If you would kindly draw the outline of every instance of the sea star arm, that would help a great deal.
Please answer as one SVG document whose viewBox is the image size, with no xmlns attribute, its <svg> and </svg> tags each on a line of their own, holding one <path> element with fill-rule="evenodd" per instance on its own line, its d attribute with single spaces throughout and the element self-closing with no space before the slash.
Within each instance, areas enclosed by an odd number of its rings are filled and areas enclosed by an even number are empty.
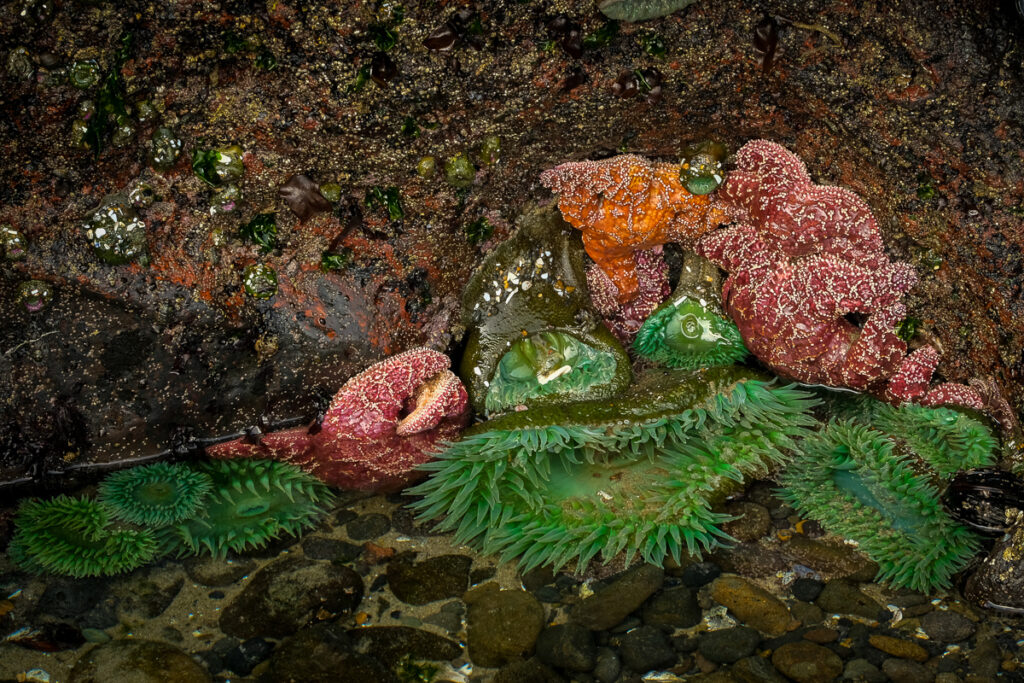
<svg viewBox="0 0 1024 683">
<path fill-rule="evenodd" d="M 448 369 L 450 361 L 445 354 L 426 348 L 418 348 L 398 354 L 372 366 L 349 380 L 334 398 L 323 422 L 323 429 L 330 433 L 344 432 L 352 437 L 375 436 L 394 431 L 408 400 L 412 398 L 419 387 L 430 378 Z"/>
<path fill-rule="evenodd" d="M 866 389 L 873 383 L 892 375 L 906 354 L 906 343 L 896 335 L 896 326 L 906 315 L 906 308 L 901 302 L 890 307 L 871 314 L 865 323 L 858 338 L 850 345 L 841 372 L 844 385 L 856 389 Z"/>
</svg>

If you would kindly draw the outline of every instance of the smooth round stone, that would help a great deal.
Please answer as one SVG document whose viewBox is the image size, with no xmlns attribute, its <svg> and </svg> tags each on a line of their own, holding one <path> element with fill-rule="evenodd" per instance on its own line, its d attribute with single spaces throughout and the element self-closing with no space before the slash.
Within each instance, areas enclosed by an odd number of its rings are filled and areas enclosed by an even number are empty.
<svg viewBox="0 0 1024 683">
<path fill-rule="evenodd" d="M 371 514 L 362 515 L 346 524 L 346 530 L 350 539 L 358 541 L 372 540 L 388 532 L 391 528 L 391 520 L 386 516 L 379 513 L 369 513 Z"/>
<path fill-rule="evenodd" d="M 779 672 L 799 683 L 829 683 L 843 672 L 843 663 L 840 657 L 825 647 L 806 641 L 798 641 L 781 645 L 772 655 L 772 663 Z"/>
<path fill-rule="evenodd" d="M 885 660 L 882 665 L 882 671 L 892 683 L 931 683 L 934 679 L 934 673 L 921 663 L 904 659 L 891 658 Z"/>
<path fill-rule="evenodd" d="M 695 592 L 686 586 L 680 586 L 664 590 L 656 594 L 644 605 L 643 614 L 643 622 L 649 625 L 673 628 L 688 628 L 696 625 L 701 622 L 702 614 Z"/>
<path fill-rule="evenodd" d="M 208 672 L 183 651 L 166 643 L 139 639 L 115 640 L 96 647 L 83 654 L 76 663 L 68 679 L 69 683 L 110 683 L 114 681 L 130 681 L 134 683 L 209 683 L 211 678 Z"/>
<path fill-rule="evenodd" d="M 741 621 L 768 635 L 780 635 L 788 631 L 795 623 L 786 605 L 773 595 L 762 588 L 738 576 L 722 576 L 715 580 L 711 589 L 711 597 L 720 604 L 725 606 Z"/>
<path fill-rule="evenodd" d="M 545 615 L 543 606 L 528 592 L 521 590 L 501 590 L 498 584 L 491 582 L 475 588 L 465 594 L 464 599 L 467 605 L 467 648 L 471 661 L 478 666 L 495 667 L 505 664 L 533 651 L 536 640 L 544 625 Z"/>
<path fill-rule="evenodd" d="M 930 638 L 945 643 L 958 643 L 968 640 L 975 632 L 976 626 L 971 620 L 959 613 L 953 611 L 946 610 L 942 611 L 934 611 L 927 614 L 921 619 L 921 627 Z"/>
<path fill-rule="evenodd" d="M 244 577 L 257 569 L 257 563 L 248 558 L 234 558 L 220 559 L 207 556 L 194 556 L 183 561 L 184 569 L 191 580 L 201 585 L 209 587 L 219 587 L 231 585 L 239 581 Z"/>
<path fill-rule="evenodd" d="M 910 641 L 895 637 L 878 634 L 872 634 L 868 640 L 869 644 L 877 649 L 895 657 L 906 659 L 910 659 L 919 662 L 925 662 L 929 657 L 928 652 L 922 647 Z"/>
<path fill-rule="evenodd" d="M 814 603 L 827 613 L 851 614 L 860 616 L 870 619 L 877 619 L 883 608 L 871 598 L 860 591 L 857 586 L 845 581 L 838 580 L 827 582 L 823 590 Z"/>
<path fill-rule="evenodd" d="M 641 626 L 622 635 L 618 640 L 621 659 L 626 668 L 636 672 L 645 672 L 655 669 L 668 667 L 674 664 L 677 656 L 668 638 L 661 629 L 651 626 Z"/>
<path fill-rule="evenodd" d="M 404 554 L 390 561 L 387 571 L 388 584 L 396 598 L 408 604 L 421 605 L 440 600 L 462 596 L 468 587 L 472 558 L 461 555 L 446 555 L 430 558 L 418 563 L 414 562 L 412 554 Z"/>
<path fill-rule="evenodd" d="M 887 683 L 888 677 L 882 673 L 880 669 L 865 659 L 861 658 L 851 659 L 846 665 L 843 674 L 844 679 L 852 681 L 863 681 L 866 683 Z"/>
<path fill-rule="evenodd" d="M 356 559 L 364 551 L 361 546 L 341 540 L 316 536 L 312 536 L 303 540 L 301 544 L 305 555 L 312 559 L 348 562 Z"/>
<path fill-rule="evenodd" d="M 736 662 L 752 654 L 761 640 L 760 634 L 754 629 L 743 626 L 736 627 L 707 632 L 700 634 L 698 650 L 706 659 L 719 664 L 726 664 Z"/>
<path fill-rule="evenodd" d="M 595 665 L 591 673 L 599 683 L 613 683 L 618 680 L 622 667 L 621 659 L 616 651 L 610 648 L 602 647 L 597 649 Z"/>
<path fill-rule="evenodd" d="M 825 586 L 824 582 L 809 578 L 800 578 L 795 580 L 791 586 L 791 592 L 796 599 L 806 602 L 814 602 L 821 593 Z"/>
<path fill-rule="evenodd" d="M 604 630 L 612 628 L 621 622 L 662 586 L 665 572 L 660 568 L 645 564 L 629 569 L 609 584 L 574 606 L 570 612 L 570 620 L 592 630 Z"/>
<path fill-rule="evenodd" d="M 536 643 L 536 653 L 539 659 L 549 665 L 571 671 L 585 672 L 594 669 L 597 652 L 593 636 L 590 630 L 578 624 L 568 623 L 548 627 L 541 631 Z"/>
</svg>

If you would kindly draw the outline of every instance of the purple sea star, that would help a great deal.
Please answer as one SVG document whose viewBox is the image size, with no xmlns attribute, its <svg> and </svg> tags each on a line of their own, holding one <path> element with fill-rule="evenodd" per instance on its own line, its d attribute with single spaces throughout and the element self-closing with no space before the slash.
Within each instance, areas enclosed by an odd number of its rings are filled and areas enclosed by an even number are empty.
<svg viewBox="0 0 1024 683">
<path fill-rule="evenodd" d="M 594 264 L 587 269 L 587 281 L 592 303 L 604 320 L 605 324 L 625 346 L 631 344 L 643 323 L 671 291 L 668 279 L 668 267 L 662 256 L 662 246 L 634 252 L 638 287 L 637 292 L 628 303 L 621 304 L 618 297 L 619 292 L 617 287 L 601 268 Z"/>
<path fill-rule="evenodd" d="M 841 188 L 814 185 L 801 159 L 776 143 L 758 139 L 744 145 L 736 155 L 736 168 L 719 194 L 724 207 L 740 224 L 703 236 L 695 250 L 730 273 L 723 287 L 723 301 L 750 351 L 781 375 L 804 382 L 868 391 L 894 402 L 915 401 L 927 404 L 955 403 L 981 410 L 993 402 L 972 388 L 958 383 L 928 387 L 940 355 L 934 348 L 925 346 L 907 356 L 907 345 L 895 332 L 907 312 L 901 298 L 918 280 L 909 264 L 889 261 L 877 225 L 868 205 L 854 193 Z M 867 316 L 860 326 L 848 320 L 848 314 Z"/>
<path fill-rule="evenodd" d="M 276 459 L 294 464 L 332 486 L 348 489 L 392 491 L 402 488 L 417 478 L 416 466 L 431 459 L 438 442 L 456 439 L 468 421 L 467 394 L 458 377 L 449 370 L 450 360 L 446 355 L 427 348 L 417 348 L 396 355 L 374 365 L 347 381 L 335 396 L 321 424 L 271 433 L 263 436 L 257 444 L 243 438 L 206 448 L 207 454 L 215 458 L 255 457 Z"/>
</svg>

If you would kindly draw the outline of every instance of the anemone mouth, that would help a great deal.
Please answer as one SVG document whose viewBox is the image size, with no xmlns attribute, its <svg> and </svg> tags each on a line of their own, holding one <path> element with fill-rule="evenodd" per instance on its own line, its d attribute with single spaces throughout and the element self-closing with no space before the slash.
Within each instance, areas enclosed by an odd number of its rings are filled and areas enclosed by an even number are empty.
<svg viewBox="0 0 1024 683">
<path fill-rule="evenodd" d="M 881 432 L 847 420 L 833 420 L 818 434 L 804 442 L 800 455 L 780 474 L 781 496 L 803 515 L 818 521 L 829 531 L 857 542 L 860 550 L 880 565 L 876 579 L 897 587 L 907 587 L 924 592 L 949 586 L 952 575 L 966 564 L 978 548 L 978 538 L 947 515 L 940 504 L 938 491 L 927 473 L 918 473 L 911 457 L 899 451 L 894 440 Z"/>
<path fill-rule="evenodd" d="M 622 551 L 629 563 L 636 555 L 659 566 L 667 556 L 680 560 L 683 551 L 696 555 L 731 540 L 718 526 L 730 518 L 712 511 L 712 506 L 752 474 L 763 474 L 782 462 L 787 452 L 815 421 L 806 413 L 814 403 L 807 394 L 788 387 L 773 387 L 731 368 L 698 373 L 652 371 L 620 399 L 531 409 L 498 418 L 471 430 L 422 469 L 432 473 L 428 480 L 409 490 L 424 497 L 411 506 L 423 520 L 445 516 L 438 529 L 455 529 L 456 541 L 473 543 L 505 560 L 519 556 L 523 570 L 545 564 L 560 567 L 575 560 L 578 571 L 598 556 L 606 562 Z"/>
</svg>

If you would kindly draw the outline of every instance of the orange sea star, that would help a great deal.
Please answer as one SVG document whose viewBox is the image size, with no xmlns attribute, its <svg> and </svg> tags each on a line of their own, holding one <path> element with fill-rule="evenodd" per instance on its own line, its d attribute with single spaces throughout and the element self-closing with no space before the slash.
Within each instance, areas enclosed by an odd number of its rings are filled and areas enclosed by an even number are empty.
<svg viewBox="0 0 1024 683">
<path fill-rule="evenodd" d="M 670 242 L 678 242 L 689 248 L 705 233 L 728 219 L 712 195 L 693 195 L 679 182 L 679 164 L 652 162 L 637 155 L 623 155 L 604 160 L 565 163 L 541 173 L 541 183 L 559 195 L 558 206 L 565 220 L 583 232 L 583 244 L 587 253 L 618 288 L 619 303 L 629 303 L 639 290 L 634 251 L 648 249 Z"/>
</svg>

